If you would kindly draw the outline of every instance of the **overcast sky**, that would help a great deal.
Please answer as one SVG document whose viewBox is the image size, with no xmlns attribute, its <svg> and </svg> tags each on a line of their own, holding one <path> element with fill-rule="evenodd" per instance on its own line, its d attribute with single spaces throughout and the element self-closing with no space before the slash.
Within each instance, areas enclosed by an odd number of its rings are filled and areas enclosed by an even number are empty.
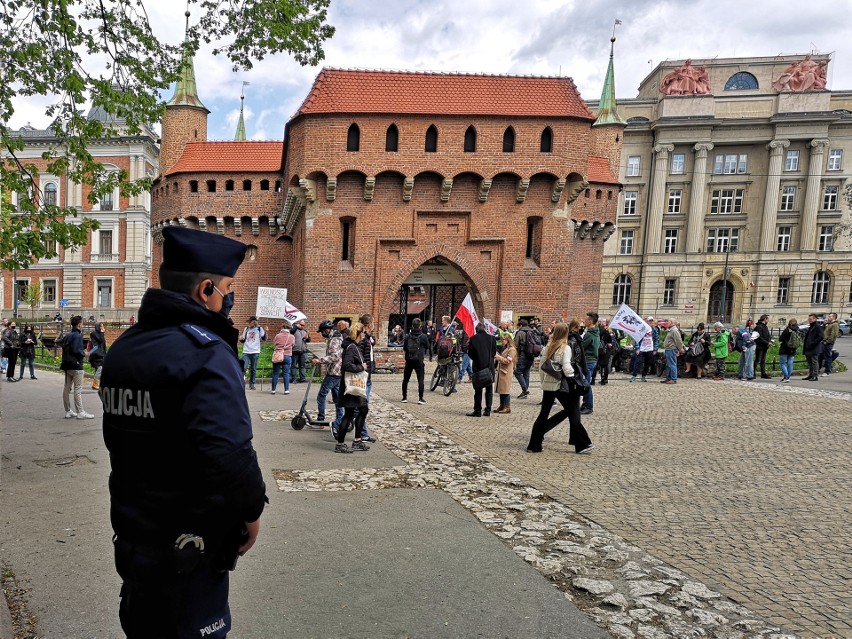
<svg viewBox="0 0 852 639">
<path fill-rule="evenodd" d="M 336 36 L 325 45 L 326 58 L 321 66 L 571 76 L 585 99 L 598 99 L 608 60 L 609 40 L 615 18 L 623 21 L 617 30 L 615 63 L 617 97 L 634 97 L 641 80 L 660 62 L 667 59 L 761 56 L 815 52 L 832 53 L 828 89 L 852 89 L 852 0 L 812 0 L 794 5 L 776 0 L 524 0 L 331 0 L 329 22 L 337 28 Z M 213 57 L 208 46 L 197 53 L 195 67 L 200 98 L 210 110 L 208 139 L 233 139 L 238 115 L 241 83 L 246 80 L 246 129 L 250 139 L 282 139 L 284 126 L 303 100 L 320 67 L 302 68 L 284 55 L 262 61 L 247 73 L 233 74 L 226 59 Z M 148 0 L 145 4 L 158 37 L 174 44 L 182 39 L 185 4 L 171 0 Z M 14 129 L 30 122 L 39 128 L 47 125 L 43 99 L 17 103 L 17 111 L 10 124 Z"/>
</svg>

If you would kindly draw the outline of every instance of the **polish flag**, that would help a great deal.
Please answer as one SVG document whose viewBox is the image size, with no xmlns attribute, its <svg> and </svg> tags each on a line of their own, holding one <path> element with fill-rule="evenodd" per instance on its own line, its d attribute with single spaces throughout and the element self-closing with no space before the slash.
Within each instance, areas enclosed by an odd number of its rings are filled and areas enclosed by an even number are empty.
<svg viewBox="0 0 852 639">
<path fill-rule="evenodd" d="M 479 321 L 470 293 L 468 292 L 456 314 L 456 317 L 461 320 L 463 326 L 465 331 L 469 337 L 474 337 L 476 325 Z"/>
</svg>

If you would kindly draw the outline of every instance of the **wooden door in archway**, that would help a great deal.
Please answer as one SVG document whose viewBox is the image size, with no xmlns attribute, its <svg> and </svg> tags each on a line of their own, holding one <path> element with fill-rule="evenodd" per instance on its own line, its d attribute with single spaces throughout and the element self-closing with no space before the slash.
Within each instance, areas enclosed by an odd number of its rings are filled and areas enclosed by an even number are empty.
<svg viewBox="0 0 852 639">
<path fill-rule="evenodd" d="M 708 302 L 708 314 L 707 318 L 708 322 L 722 321 L 724 323 L 731 323 L 733 314 L 732 310 L 734 302 L 734 285 L 729 281 L 723 281 L 721 280 L 714 283 L 711 287 Z M 724 296 L 724 318 L 722 313 L 723 301 Z"/>
</svg>

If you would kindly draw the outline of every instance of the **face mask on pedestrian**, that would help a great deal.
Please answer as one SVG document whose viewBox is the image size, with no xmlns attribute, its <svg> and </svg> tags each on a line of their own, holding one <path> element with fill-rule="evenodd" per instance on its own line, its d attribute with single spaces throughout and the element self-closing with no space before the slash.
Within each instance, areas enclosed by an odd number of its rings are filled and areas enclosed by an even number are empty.
<svg viewBox="0 0 852 639">
<path fill-rule="evenodd" d="M 225 317 L 229 317 L 230 312 L 234 305 L 235 301 L 234 293 L 233 291 L 223 296 L 222 306 L 219 313 Z"/>
</svg>

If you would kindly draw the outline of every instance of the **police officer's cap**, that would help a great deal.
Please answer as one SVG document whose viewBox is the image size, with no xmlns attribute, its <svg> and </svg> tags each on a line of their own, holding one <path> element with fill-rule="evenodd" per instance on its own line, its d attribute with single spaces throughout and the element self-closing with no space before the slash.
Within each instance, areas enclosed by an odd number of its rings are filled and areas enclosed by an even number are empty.
<svg viewBox="0 0 852 639">
<path fill-rule="evenodd" d="M 247 246 L 241 242 L 213 233 L 174 226 L 167 226 L 162 231 L 163 239 L 163 268 L 173 271 L 182 272 L 207 273 L 234 277 L 245 256 Z"/>
</svg>

